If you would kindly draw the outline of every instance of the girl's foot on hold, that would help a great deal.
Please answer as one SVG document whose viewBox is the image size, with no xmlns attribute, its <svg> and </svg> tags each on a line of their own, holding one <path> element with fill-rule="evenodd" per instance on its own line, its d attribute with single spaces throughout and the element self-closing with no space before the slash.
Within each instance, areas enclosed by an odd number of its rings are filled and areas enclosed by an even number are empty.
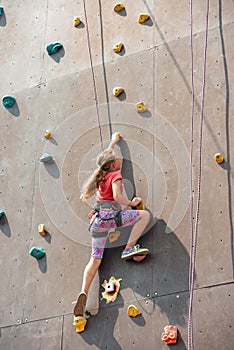
<svg viewBox="0 0 234 350">
<path fill-rule="evenodd" d="M 150 251 L 146 248 L 140 248 L 140 245 L 138 244 L 133 247 L 127 248 L 126 250 L 126 247 L 122 253 L 121 257 L 123 260 L 127 260 L 133 258 L 133 256 L 140 255 L 147 255 L 149 252 Z"/>
<path fill-rule="evenodd" d="M 75 306 L 74 309 L 73 314 L 74 312 L 74 316 L 82 316 L 84 315 L 85 307 L 87 299 L 87 297 L 86 293 L 82 292 L 78 295 L 78 298 Z"/>
<path fill-rule="evenodd" d="M 146 255 L 136 255 L 138 256 L 134 256 L 133 259 L 135 261 L 139 263 L 140 262 L 145 259 Z"/>
</svg>

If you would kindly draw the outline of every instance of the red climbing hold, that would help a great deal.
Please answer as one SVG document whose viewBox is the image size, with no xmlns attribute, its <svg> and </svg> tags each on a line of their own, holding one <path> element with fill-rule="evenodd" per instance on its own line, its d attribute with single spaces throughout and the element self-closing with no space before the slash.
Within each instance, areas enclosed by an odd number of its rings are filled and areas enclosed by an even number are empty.
<svg viewBox="0 0 234 350">
<path fill-rule="evenodd" d="M 165 343 L 169 345 L 170 344 L 175 344 L 177 341 L 177 327 L 172 325 L 169 325 L 164 327 L 164 333 L 162 333 L 161 338 Z"/>
</svg>

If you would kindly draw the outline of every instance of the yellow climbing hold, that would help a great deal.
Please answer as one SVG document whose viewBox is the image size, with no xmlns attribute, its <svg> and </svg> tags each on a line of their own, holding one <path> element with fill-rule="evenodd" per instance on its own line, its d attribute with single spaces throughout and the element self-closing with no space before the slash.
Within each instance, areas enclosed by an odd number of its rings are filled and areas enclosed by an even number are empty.
<svg viewBox="0 0 234 350">
<path fill-rule="evenodd" d="M 144 210 L 145 209 L 145 205 L 142 200 L 135 208 L 138 210 Z"/>
<path fill-rule="evenodd" d="M 116 53 L 118 53 L 122 50 L 123 46 L 124 45 L 120 42 L 113 47 L 113 51 Z"/>
<path fill-rule="evenodd" d="M 214 158 L 216 161 L 216 162 L 220 164 L 221 163 L 224 161 L 224 158 L 222 154 L 220 153 L 216 153 L 214 157 Z"/>
<path fill-rule="evenodd" d="M 108 236 L 110 244 L 111 243 L 112 243 L 116 241 L 119 237 L 120 236 L 120 232 L 118 231 L 114 231 L 116 232 L 110 232 Z"/>
<path fill-rule="evenodd" d="M 135 317 L 141 314 L 141 312 L 135 307 L 137 306 L 131 305 L 128 307 L 128 316 L 133 317 Z"/>
<path fill-rule="evenodd" d="M 124 92 L 124 89 L 120 87 L 117 87 L 113 89 L 113 95 L 117 97 L 122 93 Z"/>
<path fill-rule="evenodd" d="M 143 14 L 143 13 L 139 15 L 138 21 L 139 23 L 143 23 L 147 21 L 149 19 L 149 15 L 147 14 Z"/>
<path fill-rule="evenodd" d="M 80 333 L 84 331 L 85 329 L 85 328 L 87 321 L 84 317 L 80 316 L 74 316 L 73 326 L 74 325 L 76 329 L 77 334 L 78 333 Z"/>
<path fill-rule="evenodd" d="M 38 233 L 42 235 L 42 236 L 46 236 L 46 233 L 44 228 L 44 224 L 39 224 L 38 227 Z"/>
<path fill-rule="evenodd" d="M 147 111 L 147 107 L 145 106 L 144 102 L 140 102 L 136 104 L 136 109 L 138 113 L 142 113 Z"/>
<path fill-rule="evenodd" d="M 52 135 L 50 130 L 46 130 L 44 134 L 44 137 L 47 139 L 51 138 Z"/>
<path fill-rule="evenodd" d="M 114 10 L 115 12 L 119 12 L 125 9 L 125 6 L 121 3 L 119 3 L 114 6 Z"/>
<path fill-rule="evenodd" d="M 75 28 L 76 27 L 81 23 L 81 21 L 79 17 L 75 17 L 73 20 L 73 24 Z"/>
</svg>

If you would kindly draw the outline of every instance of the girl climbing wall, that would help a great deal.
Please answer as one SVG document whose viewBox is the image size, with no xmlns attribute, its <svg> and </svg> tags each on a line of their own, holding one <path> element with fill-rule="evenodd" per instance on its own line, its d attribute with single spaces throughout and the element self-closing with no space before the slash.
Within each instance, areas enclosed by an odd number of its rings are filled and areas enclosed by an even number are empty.
<svg viewBox="0 0 234 350">
<path fill-rule="evenodd" d="M 145 210 L 122 210 L 121 205 L 132 207 L 137 206 L 141 201 L 141 197 L 135 197 L 130 201 L 123 192 L 122 177 L 120 172 L 121 168 L 121 159 L 117 158 L 114 152 L 114 145 L 123 137 L 117 132 L 113 134 L 109 147 L 100 154 L 97 159 L 97 165 L 98 167 L 84 185 L 81 194 L 81 198 L 84 202 L 96 194 L 96 204 L 90 216 L 90 230 L 92 234 L 92 251 L 90 259 L 84 271 L 81 292 L 78 297 L 74 310 L 74 316 L 83 316 L 89 288 L 100 265 L 102 260 L 108 233 L 109 230 L 120 226 L 129 226 L 133 225 L 130 235 L 125 248 L 122 253 L 121 259 L 127 260 L 132 258 L 138 262 L 142 261 L 149 252 L 147 248 L 142 248 L 136 244 L 142 234 L 148 223 L 150 218 L 149 212 Z"/>
</svg>

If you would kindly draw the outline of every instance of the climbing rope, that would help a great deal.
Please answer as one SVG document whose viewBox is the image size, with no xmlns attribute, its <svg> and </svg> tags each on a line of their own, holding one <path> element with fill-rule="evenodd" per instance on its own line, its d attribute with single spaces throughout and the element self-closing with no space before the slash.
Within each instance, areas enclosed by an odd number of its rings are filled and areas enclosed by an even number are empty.
<svg viewBox="0 0 234 350">
<path fill-rule="evenodd" d="M 192 180 L 193 180 L 192 173 L 192 164 L 190 164 L 191 177 L 190 188 L 191 193 L 190 210 L 191 232 L 190 255 L 190 261 L 189 282 L 190 300 L 189 304 L 188 327 L 188 350 L 193 350 L 193 321 L 192 317 L 193 297 L 194 288 L 195 266 L 197 245 L 197 241 L 199 221 L 200 206 L 201 192 L 201 182 L 202 160 L 202 151 L 203 131 L 204 109 L 205 96 L 206 78 L 206 70 L 208 38 L 209 12 L 209 0 L 207 0 L 206 9 L 206 18 L 205 41 L 204 49 L 203 72 L 202 92 L 201 99 L 200 117 L 199 134 L 199 140 L 198 163 L 197 195 L 196 210 L 195 222 L 193 230 L 193 217 L 192 213 L 193 209 L 193 203 Z M 190 0 L 190 24 L 191 28 L 190 33 L 191 56 L 192 68 L 191 76 L 192 86 L 192 100 L 191 123 L 191 143 L 190 152 L 194 151 L 193 150 L 193 139 L 194 117 L 194 91 L 193 52 L 193 42 L 192 38 L 193 32 L 193 5 L 192 0 Z M 190 153 L 190 161 L 193 161 L 193 157 Z"/>
<path fill-rule="evenodd" d="M 96 109 L 97 118 L 98 122 L 99 132 L 100 140 L 102 151 L 104 150 L 103 143 L 102 131 L 101 126 L 99 110 L 98 104 L 97 91 L 95 78 L 93 65 L 92 56 L 90 39 L 88 23 L 86 7 L 85 0 L 83 0 L 84 14 L 85 15 L 86 29 L 87 40 L 88 48 L 90 63 L 91 70 L 92 74 L 93 85 L 94 97 Z"/>
<path fill-rule="evenodd" d="M 191 120 L 190 147 L 190 227 L 191 231 L 190 244 L 190 252 L 192 252 L 193 246 L 193 147 L 194 139 L 193 141 L 194 133 L 194 109 L 195 103 L 194 82 L 194 66 L 193 45 L 193 11 L 192 0 L 190 0 L 190 43 L 191 65 L 191 97 L 192 95 L 191 104 Z M 192 268 L 191 260 L 190 258 L 189 280 L 189 289 L 191 285 L 191 283 L 190 279 Z"/>
</svg>

